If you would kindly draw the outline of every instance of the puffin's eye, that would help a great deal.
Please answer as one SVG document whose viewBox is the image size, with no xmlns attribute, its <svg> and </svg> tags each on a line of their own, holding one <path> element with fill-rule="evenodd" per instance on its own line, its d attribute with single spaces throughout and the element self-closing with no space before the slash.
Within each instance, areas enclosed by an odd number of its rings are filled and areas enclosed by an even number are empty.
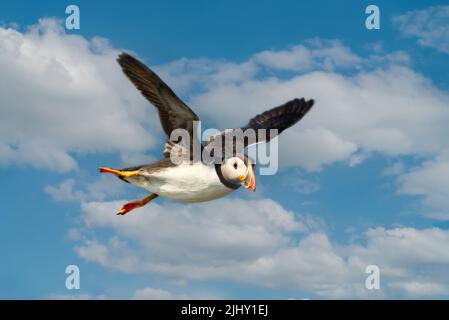
<svg viewBox="0 0 449 320">
<path fill-rule="evenodd" d="M 237 170 L 238 164 L 237 166 L 237 162 L 234 162 L 233 166 L 235 170 L 236 168 Z"/>
</svg>

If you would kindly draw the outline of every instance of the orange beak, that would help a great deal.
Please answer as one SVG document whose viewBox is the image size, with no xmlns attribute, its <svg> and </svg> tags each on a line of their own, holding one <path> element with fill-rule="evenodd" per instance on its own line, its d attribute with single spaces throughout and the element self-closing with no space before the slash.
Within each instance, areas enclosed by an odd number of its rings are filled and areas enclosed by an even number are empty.
<svg viewBox="0 0 449 320">
<path fill-rule="evenodd" d="M 255 191 L 256 189 L 256 182 L 254 170 L 254 165 L 250 165 L 248 169 L 248 173 L 245 180 L 242 184 L 245 188 L 251 191 Z"/>
</svg>

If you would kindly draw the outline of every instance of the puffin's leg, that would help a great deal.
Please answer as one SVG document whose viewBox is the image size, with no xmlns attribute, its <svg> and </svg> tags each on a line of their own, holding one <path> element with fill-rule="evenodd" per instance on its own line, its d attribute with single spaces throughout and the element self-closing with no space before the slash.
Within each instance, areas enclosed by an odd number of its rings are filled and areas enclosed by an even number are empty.
<svg viewBox="0 0 449 320">
<path fill-rule="evenodd" d="M 139 175 L 139 170 L 128 171 L 122 170 L 118 170 L 110 168 L 104 167 L 99 168 L 100 172 L 109 173 L 111 173 L 116 175 L 120 177 L 128 177 L 135 176 Z"/>
<path fill-rule="evenodd" d="M 154 193 L 147 197 L 140 200 L 137 200 L 130 202 L 126 204 L 121 208 L 117 214 L 118 215 L 124 215 L 134 209 L 141 207 L 145 205 L 152 200 L 158 197 L 158 195 Z"/>
</svg>

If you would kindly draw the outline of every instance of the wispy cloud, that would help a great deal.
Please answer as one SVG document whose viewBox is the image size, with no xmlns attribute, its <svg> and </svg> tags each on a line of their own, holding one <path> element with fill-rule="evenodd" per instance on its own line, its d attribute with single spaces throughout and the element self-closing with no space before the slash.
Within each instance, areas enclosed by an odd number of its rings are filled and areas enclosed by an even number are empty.
<svg viewBox="0 0 449 320">
<path fill-rule="evenodd" d="M 84 293 L 86 294 L 50 294 L 47 299 L 54 300 L 104 300 L 108 298 L 104 295 L 100 295 L 94 296 L 90 294 Z"/>
<path fill-rule="evenodd" d="M 449 178 L 449 160 L 447 156 L 442 155 L 436 159 L 428 161 L 421 165 L 412 169 L 408 172 L 402 174 L 399 178 L 399 193 L 408 195 L 421 196 L 423 199 L 422 203 L 424 207 L 423 210 L 426 216 L 436 219 L 443 220 L 449 220 Z"/>
<path fill-rule="evenodd" d="M 57 186 L 52 186 L 50 185 L 45 187 L 45 192 L 49 194 L 53 199 L 55 201 L 82 201 L 85 197 L 85 193 L 79 190 L 74 190 L 75 180 L 73 179 L 68 179 L 63 181 Z"/>
<path fill-rule="evenodd" d="M 193 299 L 190 295 L 174 293 L 170 291 L 156 288 L 147 287 L 147 288 L 137 290 L 134 294 L 132 298 L 136 300 L 184 300 Z"/>
<path fill-rule="evenodd" d="M 433 6 L 422 10 L 418 10 L 406 12 L 405 14 L 394 17 L 393 21 L 403 35 L 409 37 L 417 38 L 417 43 L 422 46 L 433 48 L 441 52 L 449 53 L 449 6 Z"/>
</svg>

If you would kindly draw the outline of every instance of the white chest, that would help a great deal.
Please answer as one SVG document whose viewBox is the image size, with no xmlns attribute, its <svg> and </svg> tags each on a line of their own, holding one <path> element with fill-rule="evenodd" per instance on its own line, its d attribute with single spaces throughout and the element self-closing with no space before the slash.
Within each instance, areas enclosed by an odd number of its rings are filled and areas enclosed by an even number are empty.
<svg viewBox="0 0 449 320">
<path fill-rule="evenodd" d="M 226 196 L 234 190 L 223 185 L 220 181 L 213 166 L 207 166 L 201 163 L 185 164 L 168 168 L 148 174 L 144 180 L 136 184 L 150 191 L 159 195 L 173 200 L 185 202 L 200 202 L 212 200 Z"/>
</svg>

